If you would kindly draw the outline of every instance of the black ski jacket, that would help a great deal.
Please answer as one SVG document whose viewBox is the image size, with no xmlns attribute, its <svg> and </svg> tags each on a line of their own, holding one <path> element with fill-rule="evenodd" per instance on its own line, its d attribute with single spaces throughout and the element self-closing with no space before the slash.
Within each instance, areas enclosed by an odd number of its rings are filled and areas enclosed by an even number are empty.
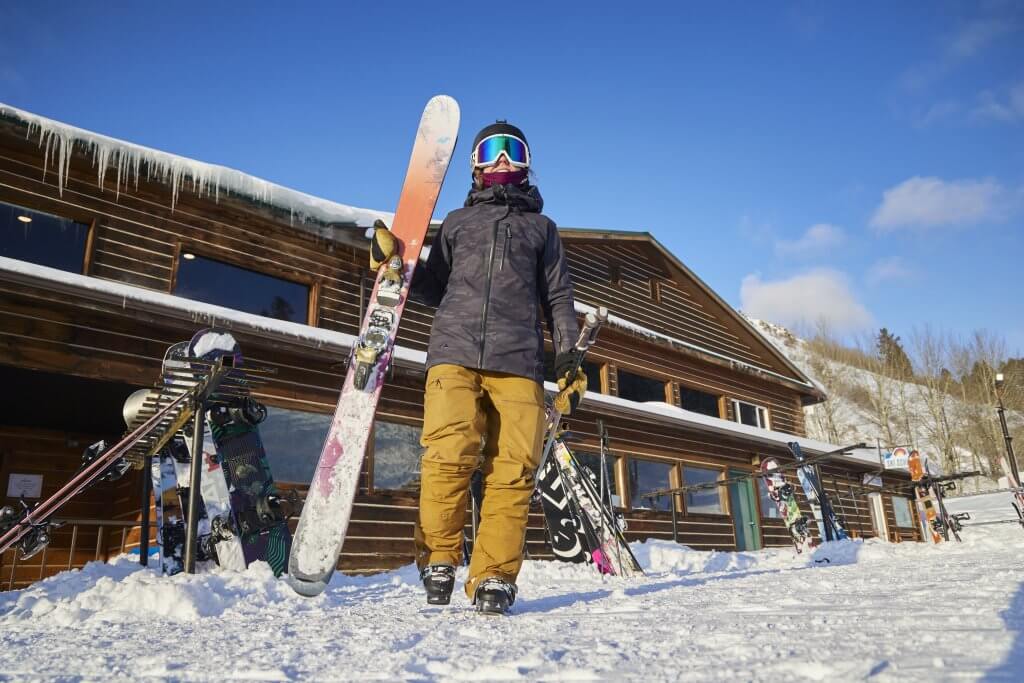
<svg viewBox="0 0 1024 683">
<path fill-rule="evenodd" d="M 536 186 L 500 185 L 470 192 L 463 208 L 449 213 L 433 241 L 427 261 L 416 269 L 411 287 L 411 299 L 436 308 L 428 351 L 427 368 L 446 363 L 477 369 L 504 372 L 543 382 L 543 352 L 542 315 L 552 336 L 556 352 L 569 351 L 575 343 L 579 330 L 574 311 L 573 292 L 562 245 L 555 223 L 540 213 L 544 203 Z"/>
</svg>

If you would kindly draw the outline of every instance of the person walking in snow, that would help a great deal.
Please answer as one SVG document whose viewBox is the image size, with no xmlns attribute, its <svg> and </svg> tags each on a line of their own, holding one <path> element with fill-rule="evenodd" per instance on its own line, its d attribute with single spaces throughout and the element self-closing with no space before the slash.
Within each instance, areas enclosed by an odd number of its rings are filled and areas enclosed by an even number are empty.
<svg viewBox="0 0 1024 683">
<path fill-rule="evenodd" d="M 420 514 L 416 532 L 417 561 L 429 604 L 448 604 L 454 585 L 455 567 L 462 562 L 464 520 L 471 477 L 480 467 L 484 496 L 465 591 L 480 612 L 503 614 L 515 602 L 516 580 L 522 564 L 528 510 L 545 431 L 543 340 L 541 310 L 554 344 L 556 376 L 561 391 L 555 402 L 570 414 L 587 388 L 583 372 L 570 377 L 576 359 L 574 345 L 579 331 L 565 255 L 555 223 L 541 213 L 544 200 L 529 179 L 531 153 L 522 130 L 501 120 L 477 133 L 471 152 L 472 186 L 463 208 L 448 213 L 435 237 L 425 264 L 418 266 L 411 285 L 411 299 L 436 308 L 428 349 L 422 444 Z M 396 252 L 392 235 L 379 225 L 371 243 L 371 267 L 377 267 Z"/>
</svg>

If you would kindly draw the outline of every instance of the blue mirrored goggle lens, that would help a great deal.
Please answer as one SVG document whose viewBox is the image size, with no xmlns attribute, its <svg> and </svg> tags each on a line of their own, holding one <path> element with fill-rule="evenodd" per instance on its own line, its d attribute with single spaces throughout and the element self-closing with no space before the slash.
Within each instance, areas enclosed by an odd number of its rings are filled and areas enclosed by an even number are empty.
<svg viewBox="0 0 1024 683">
<path fill-rule="evenodd" d="M 491 163 L 497 160 L 500 154 L 506 154 L 510 162 L 520 164 L 528 164 L 526 145 L 517 138 L 505 135 L 497 135 L 483 140 L 477 147 L 476 162 L 480 164 Z"/>
</svg>

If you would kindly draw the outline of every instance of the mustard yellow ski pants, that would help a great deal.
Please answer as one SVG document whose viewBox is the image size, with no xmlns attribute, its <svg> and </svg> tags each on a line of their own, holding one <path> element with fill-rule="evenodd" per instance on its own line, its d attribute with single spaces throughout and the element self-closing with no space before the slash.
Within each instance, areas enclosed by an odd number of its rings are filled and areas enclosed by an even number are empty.
<svg viewBox="0 0 1024 683">
<path fill-rule="evenodd" d="M 457 365 L 443 364 L 432 367 L 427 375 L 421 444 L 425 449 L 421 465 L 420 518 L 416 531 L 417 563 L 421 569 L 430 564 L 458 565 L 462 562 L 463 536 L 471 476 L 479 466 L 483 476 L 483 497 L 477 534 L 465 590 L 471 598 L 479 582 L 495 576 L 514 584 L 522 564 L 528 510 L 544 434 L 545 417 L 543 388 L 536 381 L 504 373 L 467 369 Z"/>
</svg>

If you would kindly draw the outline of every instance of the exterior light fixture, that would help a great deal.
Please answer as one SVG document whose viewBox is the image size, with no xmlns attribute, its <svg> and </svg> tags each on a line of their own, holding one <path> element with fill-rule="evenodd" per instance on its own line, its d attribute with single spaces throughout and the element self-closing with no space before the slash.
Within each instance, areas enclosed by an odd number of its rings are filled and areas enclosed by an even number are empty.
<svg viewBox="0 0 1024 683">
<path fill-rule="evenodd" d="M 19 215 L 16 219 L 23 223 L 31 223 L 33 219 L 30 216 L 26 215 Z"/>
<path fill-rule="evenodd" d="M 1001 388 L 1004 383 L 1004 373 L 997 373 L 995 376 L 995 385 L 997 389 Z"/>
<path fill-rule="evenodd" d="M 183 252 L 181 255 L 183 259 L 188 260 L 192 260 L 196 258 L 194 253 L 188 252 Z"/>
</svg>

